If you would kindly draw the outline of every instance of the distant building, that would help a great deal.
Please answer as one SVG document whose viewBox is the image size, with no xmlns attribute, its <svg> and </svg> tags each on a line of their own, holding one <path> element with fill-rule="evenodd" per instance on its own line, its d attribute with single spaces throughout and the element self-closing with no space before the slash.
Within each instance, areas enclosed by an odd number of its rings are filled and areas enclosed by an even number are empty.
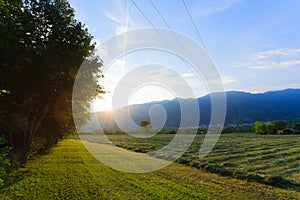
<svg viewBox="0 0 300 200">
<path fill-rule="evenodd" d="M 292 128 L 286 128 L 282 130 L 281 129 L 281 134 L 300 134 L 300 131 L 297 130 Z"/>
</svg>

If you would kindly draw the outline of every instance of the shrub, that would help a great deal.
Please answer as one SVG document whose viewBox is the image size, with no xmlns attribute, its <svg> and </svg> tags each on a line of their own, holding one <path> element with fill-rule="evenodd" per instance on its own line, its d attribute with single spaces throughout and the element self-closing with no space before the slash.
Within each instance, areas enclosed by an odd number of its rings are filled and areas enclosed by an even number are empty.
<svg viewBox="0 0 300 200">
<path fill-rule="evenodd" d="M 30 151 L 28 157 L 28 159 L 33 159 L 35 156 L 43 153 L 52 146 L 50 140 L 46 140 L 48 139 L 44 137 L 41 137 L 37 136 L 33 141 L 31 145 Z"/>
<path fill-rule="evenodd" d="M 298 123 L 294 123 L 292 127 L 295 129 L 300 131 L 300 122 L 296 122 Z"/>
<path fill-rule="evenodd" d="M 12 171 L 17 166 L 17 162 L 14 160 L 12 160 L 8 157 L 10 157 L 12 148 L 10 147 L 6 144 L 6 140 L 1 136 L 0 137 L 0 188 L 2 187 L 7 183 L 9 175 Z"/>
</svg>

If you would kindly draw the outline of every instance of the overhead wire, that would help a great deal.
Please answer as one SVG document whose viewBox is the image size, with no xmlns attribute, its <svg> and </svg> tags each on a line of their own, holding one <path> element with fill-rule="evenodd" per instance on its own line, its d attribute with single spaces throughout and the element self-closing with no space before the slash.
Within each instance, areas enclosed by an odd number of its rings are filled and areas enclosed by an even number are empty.
<svg viewBox="0 0 300 200">
<path fill-rule="evenodd" d="M 184 64 L 188 67 L 188 62 L 190 66 L 193 63 L 190 63 L 179 55 L 177 51 L 173 48 L 172 47 L 166 40 L 157 28 L 146 15 L 135 2 L 134 0 L 130 0 L 143 16 L 149 23 L 151 26 L 155 28 L 162 38 L 168 45 L 169 47 L 173 49 L 173 50 L 182 60 Z M 162 19 L 170 31 L 172 31 L 173 34 L 176 39 L 188 54 L 189 54 L 185 47 L 184 46 L 180 41 L 177 36 L 173 31 L 169 24 L 168 24 L 166 20 L 155 5 L 152 0 L 149 0 L 151 4 L 155 10 L 159 15 Z M 202 43 L 203 48 L 207 53 L 207 49 L 206 47 L 199 31 L 196 25 L 188 8 L 184 0 L 183 1 L 183 3 L 185 8 L 194 27 L 199 38 L 201 43 Z M 197 69 L 196 72 L 200 77 L 202 77 L 200 72 Z M 193 58 L 192 60 L 194 60 Z"/>
<path fill-rule="evenodd" d="M 181 57 L 178 53 L 166 40 L 157 28 L 146 15 L 142 10 L 136 3 L 134 0 L 130 0 L 139 11 L 149 23 L 151 26 L 155 28 L 162 38 L 173 51 L 182 59 L 184 64 L 188 67 L 187 62 L 184 58 Z M 189 52 L 187 50 L 184 45 L 180 41 L 177 36 L 173 31 L 172 29 L 163 16 L 160 12 L 158 8 L 155 5 L 152 0 L 149 0 L 151 4 L 155 10 L 159 15 L 162 19 L 170 31 L 172 31 L 173 34 L 176 39 L 181 46 L 188 54 L 190 56 Z M 206 49 L 202 40 L 200 34 L 199 35 L 203 45 L 203 48 Z M 194 60 L 193 58 L 192 60 Z M 191 64 L 190 62 L 189 64 Z"/>
<path fill-rule="evenodd" d="M 155 26 L 151 21 L 144 13 L 140 8 L 135 2 L 134 0 L 130 0 L 139 11 L 148 22 L 149 24 L 155 28 L 157 28 Z"/>
<path fill-rule="evenodd" d="M 183 49 L 187 52 L 190 57 L 191 57 L 189 53 L 185 47 L 182 43 L 178 38 L 176 34 L 175 34 L 173 29 L 170 26 L 159 10 L 155 5 L 152 0 L 149 0 L 149 1 L 154 9 L 158 14 L 164 22 L 165 24 L 168 28 L 173 34 L 174 37 Z M 186 66 L 188 65 L 184 62 Z"/>
<path fill-rule="evenodd" d="M 207 51 L 207 49 L 202 38 L 200 33 L 192 16 L 190 11 L 189 10 L 189 9 L 185 1 L 186 0 L 182 0 L 183 3 L 186 11 L 191 21 L 196 32 L 198 37 L 199 37 L 200 41 L 202 44 L 204 49 Z"/>
<path fill-rule="evenodd" d="M 169 29 L 172 30 L 172 29 L 167 22 L 158 9 L 154 4 L 152 0 L 149 0 L 149 2 L 150 2 L 152 6 L 159 15 Z"/>
<path fill-rule="evenodd" d="M 146 15 L 140 8 L 136 3 L 134 0 L 130 0 L 139 11 L 148 22 L 154 29 L 155 27 L 155 29 L 161 37 L 169 47 L 169 48 L 173 49 L 173 51 L 177 53 L 174 49 L 169 43 L 158 29 L 151 21 Z"/>
<path fill-rule="evenodd" d="M 123 54 L 125 54 L 127 41 L 127 32 L 129 28 L 129 0 L 127 0 L 126 3 L 126 21 L 124 35 L 123 50 Z M 122 74 L 125 74 L 125 64 L 126 58 L 127 57 L 123 56 Z"/>
</svg>

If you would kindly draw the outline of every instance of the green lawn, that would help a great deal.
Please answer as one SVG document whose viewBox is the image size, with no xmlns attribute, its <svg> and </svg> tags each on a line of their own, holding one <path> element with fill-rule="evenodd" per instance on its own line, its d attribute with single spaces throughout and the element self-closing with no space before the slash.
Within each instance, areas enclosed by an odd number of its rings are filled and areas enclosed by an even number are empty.
<svg viewBox="0 0 300 200">
<path fill-rule="evenodd" d="M 253 183 L 203 172 L 200 170 L 175 163 L 161 170 L 150 173 L 142 174 L 132 174 L 114 170 L 106 166 L 95 160 L 78 140 L 66 140 L 59 143 L 57 147 L 53 148 L 49 154 L 29 161 L 24 170 L 24 177 L 10 186 L 0 190 L 0 199 L 300 199 L 300 193 L 295 191 L 276 188 L 257 183 Z"/>
</svg>

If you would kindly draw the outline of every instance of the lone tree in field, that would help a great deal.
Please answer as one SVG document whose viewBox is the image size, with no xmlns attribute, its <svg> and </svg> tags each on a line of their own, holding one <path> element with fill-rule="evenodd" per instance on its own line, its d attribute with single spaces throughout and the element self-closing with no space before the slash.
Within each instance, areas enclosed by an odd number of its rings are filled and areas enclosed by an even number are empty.
<svg viewBox="0 0 300 200">
<path fill-rule="evenodd" d="M 151 128 L 151 123 L 149 121 L 145 120 L 143 122 L 142 120 L 140 124 L 141 130 L 141 131 L 145 132 L 150 130 Z"/>
<path fill-rule="evenodd" d="M 23 152 L 23 158 L 25 161 L 35 139 L 41 137 L 47 141 L 45 145 L 49 147 L 67 135 L 75 131 L 72 113 L 72 90 L 77 73 L 83 61 L 88 58 L 90 66 L 86 71 L 83 78 L 89 79 L 91 84 L 97 85 L 97 91 L 92 94 L 87 92 L 89 87 L 81 91 L 81 96 L 76 103 L 82 106 L 77 106 L 82 114 L 82 124 L 89 118 L 89 107 L 90 103 L 96 95 L 103 92 L 102 88 L 97 84 L 102 63 L 100 59 L 93 55 L 95 45 L 92 41 L 93 38 L 83 24 L 75 18 L 74 10 L 70 6 L 67 0 L 0 0 L 0 36 L 1 40 L 0 47 L 0 87 L 1 91 L 10 91 L 8 93 L 0 95 L 0 128 L 1 132 L 9 142 L 12 145 Z"/>
</svg>

